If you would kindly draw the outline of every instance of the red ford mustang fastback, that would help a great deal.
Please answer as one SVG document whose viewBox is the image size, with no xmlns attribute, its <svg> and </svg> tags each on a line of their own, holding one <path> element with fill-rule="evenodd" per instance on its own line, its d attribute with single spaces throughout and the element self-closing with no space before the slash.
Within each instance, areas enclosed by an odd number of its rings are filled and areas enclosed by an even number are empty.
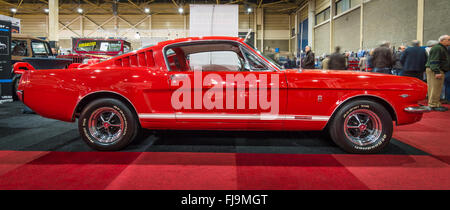
<svg viewBox="0 0 450 210">
<path fill-rule="evenodd" d="M 402 125 L 418 122 L 427 108 L 417 103 L 426 97 L 427 88 L 425 83 L 417 79 L 382 74 L 345 71 L 308 70 L 292 69 L 284 70 L 239 38 L 225 37 L 202 37 L 198 38 L 186 38 L 162 42 L 157 45 L 118 56 L 102 62 L 92 62 L 88 64 L 73 64 L 66 69 L 56 70 L 35 70 L 25 63 L 16 63 L 14 72 L 23 74 L 17 93 L 20 99 L 28 106 L 42 116 L 70 122 L 74 122 L 78 118 L 79 132 L 86 143 L 97 150 L 118 150 L 126 146 L 137 137 L 141 129 L 159 129 L 258 130 L 323 130 L 330 133 L 331 139 L 345 151 L 353 153 L 371 153 L 378 152 L 389 143 L 393 132 L 393 124 Z"/>
</svg>

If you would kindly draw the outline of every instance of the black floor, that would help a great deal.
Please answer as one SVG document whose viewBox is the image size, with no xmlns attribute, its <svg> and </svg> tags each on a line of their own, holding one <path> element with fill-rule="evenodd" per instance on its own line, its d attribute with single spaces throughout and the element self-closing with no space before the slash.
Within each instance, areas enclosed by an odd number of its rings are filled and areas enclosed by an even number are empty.
<svg viewBox="0 0 450 210">
<path fill-rule="evenodd" d="M 137 140 L 122 151 L 141 152 L 145 151 L 160 152 L 213 152 L 236 153 L 278 153 L 301 154 L 346 154 L 320 132 L 242 132 L 202 131 L 145 131 L 143 138 Z M 35 114 L 23 114 L 22 110 L 24 106 L 20 101 L 11 103 L 0 104 L 0 150 L 43 151 L 94 151 L 82 141 L 79 135 L 76 123 L 70 123 L 44 118 Z M 427 155 L 427 153 L 392 138 L 390 145 L 384 150 L 383 154 Z"/>
</svg>

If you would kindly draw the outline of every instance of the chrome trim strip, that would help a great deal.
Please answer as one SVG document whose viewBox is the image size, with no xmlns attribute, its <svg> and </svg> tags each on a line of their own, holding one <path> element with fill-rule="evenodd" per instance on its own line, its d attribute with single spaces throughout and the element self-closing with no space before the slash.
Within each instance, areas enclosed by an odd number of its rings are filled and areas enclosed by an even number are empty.
<svg viewBox="0 0 450 210">
<path fill-rule="evenodd" d="M 139 114 L 139 118 L 144 119 L 200 119 L 198 120 L 205 119 L 210 119 L 233 120 L 294 120 L 315 121 L 328 121 L 330 117 L 328 116 L 301 115 L 287 115 L 253 114 L 183 114 L 179 113 L 175 114 L 160 114 L 146 113 L 144 114 Z"/>
<path fill-rule="evenodd" d="M 430 107 L 426 106 L 415 106 L 411 107 L 408 107 L 404 108 L 404 111 L 410 113 L 423 113 L 430 112 L 433 110 Z"/>
<path fill-rule="evenodd" d="M 175 114 L 153 114 L 147 113 L 149 114 L 138 114 L 139 118 L 146 119 L 175 119 Z"/>
</svg>

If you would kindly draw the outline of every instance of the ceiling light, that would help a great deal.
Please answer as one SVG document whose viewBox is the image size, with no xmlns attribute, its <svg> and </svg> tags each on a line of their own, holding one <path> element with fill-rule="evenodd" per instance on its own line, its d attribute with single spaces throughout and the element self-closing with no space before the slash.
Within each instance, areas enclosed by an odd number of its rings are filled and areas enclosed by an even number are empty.
<svg viewBox="0 0 450 210">
<path fill-rule="evenodd" d="M 77 12 L 81 14 L 82 12 L 83 14 L 83 9 L 81 8 L 79 8 L 78 7 Z"/>
<path fill-rule="evenodd" d="M 150 13 L 150 9 L 149 8 L 145 8 L 144 11 L 146 13 Z"/>
<path fill-rule="evenodd" d="M 248 13 L 251 13 L 252 12 L 252 8 L 250 7 L 248 7 L 247 10 Z"/>
<path fill-rule="evenodd" d="M 45 13 L 49 13 L 49 9 L 47 8 L 45 8 L 44 11 Z"/>
<path fill-rule="evenodd" d="M 13 13 L 16 13 L 17 11 L 17 9 L 16 8 L 12 8 L 9 10 Z"/>
<path fill-rule="evenodd" d="M 181 15 L 184 11 L 184 10 L 181 6 L 178 10 L 178 11 Z"/>
<path fill-rule="evenodd" d="M 138 32 L 136 32 L 135 37 L 135 39 L 140 39 L 141 37 L 140 38 L 140 33 Z"/>
</svg>

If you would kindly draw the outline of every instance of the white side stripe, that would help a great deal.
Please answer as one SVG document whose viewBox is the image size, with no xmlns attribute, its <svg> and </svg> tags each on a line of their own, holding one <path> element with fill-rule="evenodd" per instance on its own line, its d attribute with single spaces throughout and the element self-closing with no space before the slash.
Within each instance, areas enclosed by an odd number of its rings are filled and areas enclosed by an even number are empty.
<svg viewBox="0 0 450 210">
<path fill-rule="evenodd" d="M 271 115 L 261 114 L 263 115 L 257 114 L 187 114 L 183 113 L 175 114 L 161 114 L 146 113 L 142 114 L 139 114 L 139 118 L 144 119 L 212 119 L 245 120 L 292 120 L 315 121 L 328 121 L 330 117 L 328 116 L 306 115 Z"/>
</svg>

